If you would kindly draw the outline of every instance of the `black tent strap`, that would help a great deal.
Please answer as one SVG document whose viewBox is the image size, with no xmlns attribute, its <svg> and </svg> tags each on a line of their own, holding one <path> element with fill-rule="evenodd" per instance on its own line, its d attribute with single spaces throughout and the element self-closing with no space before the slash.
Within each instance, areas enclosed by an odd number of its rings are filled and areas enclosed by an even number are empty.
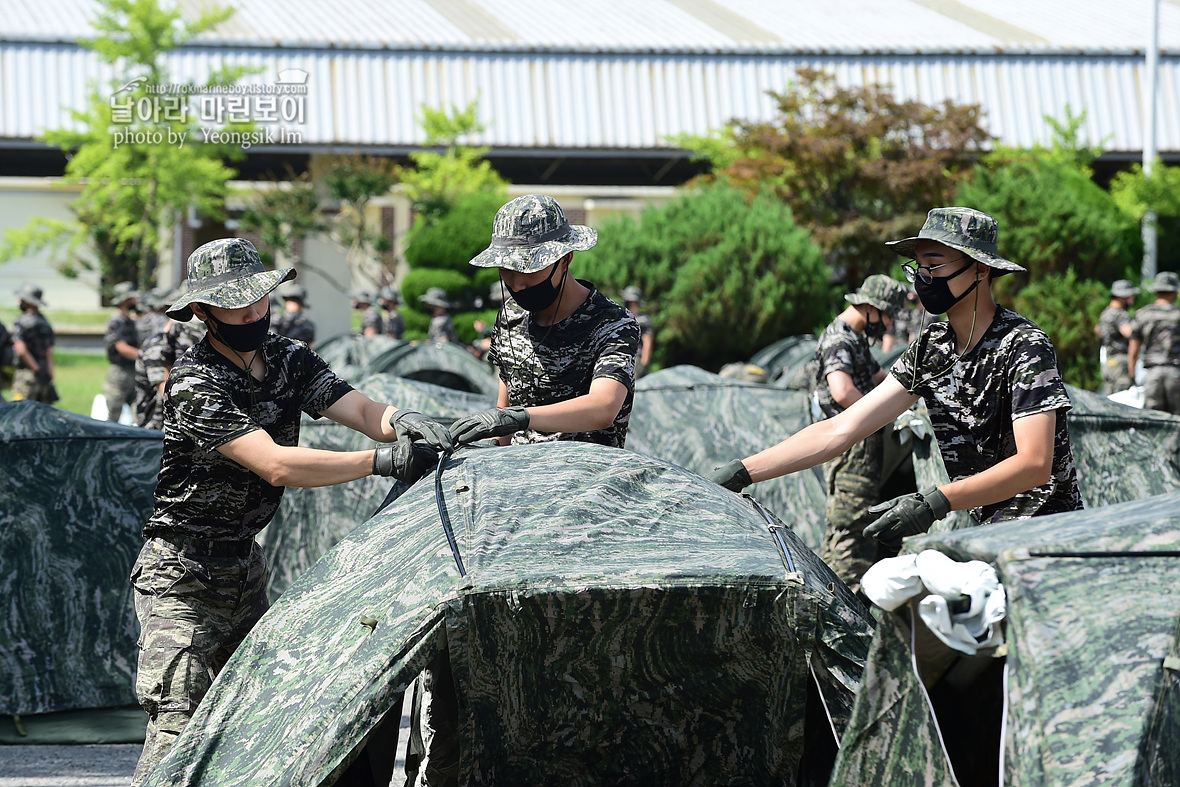
<svg viewBox="0 0 1180 787">
<path fill-rule="evenodd" d="M 1105 551 L 1083 552 L 1069 552 L 1031 551 L 1026 554 L 1030 557 L 1081 558 L 1157 558 L 1180 557 L 1180 551 Z"/>
<path fill-rule="evenodd" d="M 445 462 L 449 455 L 449 453 L 440 453 L 435 473 L 435 489 L 436 501 L 440 517 L 445 534 L 461 577 L 466 577 L 466 571 L 458 548 L 449 517 L 446 510 L 442 487 L 442 473 Z"/>
</svg>

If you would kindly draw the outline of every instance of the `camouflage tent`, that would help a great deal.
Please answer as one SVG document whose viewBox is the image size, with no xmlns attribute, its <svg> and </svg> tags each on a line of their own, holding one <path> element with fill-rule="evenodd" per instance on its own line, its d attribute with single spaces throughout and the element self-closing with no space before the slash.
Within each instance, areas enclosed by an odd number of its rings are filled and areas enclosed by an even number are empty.
<svg viewBox="0 0 1180 787">
<path fill-rule="evenodd" d="M 0 627 L 0 714 L 22 716 L 135 704 L 134 678 L 138 630 L 128 573 L 143 542 L 140 531 L 150 512 L 162 448 L 161 433 L 97 421 L 34 402 L 0 403 L 0 605 L 5 610 Z M 142 740 L 144 718 L 140 717 L 137 736 Z M 37 720 L 27 719 L 30 735 Z"/>
<path fill-rule="evenodd" d="M 497 396 L 499 381 L 491 366 L 478 360 L 461 346 L 451 343 L 413 343 L 405 342 L 386 350 L 372 358 L 366 368 L 369 373 L 383 373 L 453 389 L 493 397 Z"/>
<path fill-rule="evenodd" d="M 623 451 L 579 442 L 464 451 L 446 463 L 438 489 L 429 479 L 419 482 L 376 517 L 354 530 L 285 593 L 238 649 L 168 756 L 148 781 L 153 785 L 328 785 L 427 662 L 446 647 L 458 697 L 462 784 L 781 783 L 792 780 L 802 757 L 840 734 L 867 644 L 870 623 L 856 600 L 792 533 L 741 498 L 671 464 Z M 466 575 L 462 577 L 441 525 L 440 508 L 447 513 Z M 822 723 L 806 724 L 809 709 Z"/>
<path fill-rule="evenodd" d="M 882 616 L 848 731 L 831 784 L 850 785 L 1113 785 L 1180 785 L 1180 557 L 1180 491 L 1129 503 L 910 539 L 903 552 L 935 549 L 958 561 L 981 560 L 993 565 L 1007 594 L 1006 644 L 989 655 L 962 657 L 935 641 L 908 606 Z"/>
<path fill-rule="evenodd" d="M 811 334 L 807 334 L 785 338 L 771 344 L 755 353 L 750 359 L 750 363 L 763 368 L 767 374 L 767 378 L 775 387 L 802 390 L 808 390 L 812 383 L 807 373 L 807 366 L 813 358 L 817 347 L 817 337 Z"/>
<path fill-rule="evenodd" d="M 391 349 L 409 343 L 380 334 L 372 337 L 365 337 L 358 335 L 344 335 L 333 337 L 317 345 L 316 352 L 338 375 L 353 383 L 370 373 L 369 364 L 377 356 Z"/>
<path fill-rule="evenodd" d="M 302 573 L 356 526 L 370 518 L 388 494 L 395 497 L 405 486 L 389 479 L 371 476 L 348 483 L 325 487 L 287 489 L 274 519 L 258 537 L 270 565 L 268 593 L 273 601 Z M 470 412 L 495 407 L 495 399 L 385 374 L 367 376 L 357 388 L 373 400 L 416 410 L 445 423 Z M 300 446 L 331 450 L 361 450 L 374 447 L 374 443 L 363 434 L 325 418 L 314 419 L 304 416 L 300 428 Z"/>
</svg>

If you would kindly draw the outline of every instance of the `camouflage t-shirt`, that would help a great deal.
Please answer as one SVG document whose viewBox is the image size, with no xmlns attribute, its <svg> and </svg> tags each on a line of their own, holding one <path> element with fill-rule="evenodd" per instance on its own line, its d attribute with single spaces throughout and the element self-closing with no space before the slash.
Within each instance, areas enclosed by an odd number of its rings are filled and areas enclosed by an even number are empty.
<svg viewBox="0 0 1180 787">
<path fill-rule="evenodd" d="M 1105 348 L 1108 356 L 1119 355 L 1126 355 L 1128 352 L 1129 338 L 1122 335 L 1120 331 L 1121 327 L 1130 323 L 1129 313 L 1123 308 L 1109 306 L 1101 312 L 1098 322 L 1098 326 L 1102 344 Z"/>
<path fill-rule="evenodd" d="M 362 312 L 361 323 L 361 331 L 362 335 L 370 329 L 375 329 L 378 334 L 384 333 L 384 328 L 382 318 L 377 307 L 370 306 Z"/>
<path fill-rule="evenodd" d="M 284 488 L 272 486 L 250 470 L 219 453 L 216 448 L 253 431 L 264 429 L 279 446 L 297 446 L 301 411 L 315 418 L 353 388 L 330 370 L 325 362 L 303 344 L 271 333 L 262 347 L 266 369 L 265 379 L 259 382 L 218 353 L 206 338 L 179 359 L 165 386 L 163 458 L 155 495 L 155 509 L 143 532 L 149 538 L 163 530 L 211 540 L 245 540 L 253 537 L 275 516 Z"/>
<path fill-rule="evenodd" d="M 1151 303 L 1138 310 L 1132 323 L 1132 338 L 1141 341 L 1140 358 L 1146 368 L 1169 365 L 1173 366 L 1180 365 L 1180 307 L 1174 304 Z"/>
<path fill-rule="evenodd" d="M 139 340 L 134 318 L 117 311 L 109 320 L 104 340 L 105 347 L 109 363 L 129 369 L 133 369 L 135 365 L 135 359 L 126 358 L 119 354 L 115 346 L 118 342 L 122 341 L 133 347 L 139 348 Z"/>
<path fill-rule="evenodd" d="M 13 324 L 12 337 L 13 342 L 24 342 L 28 351 L 42 368 L 46 366 L 48 359 L 49 348 L 55 345 L 55 334 L 49 322 L 40 312 L 26 311 L 16 318 Z M 18 355 L 15 359 L 15 365 L 17 369 L 29 368 Z"/>
<path fill-rule="evenodd" d="M 534 325 L 529 313 L 512 301 L 506 302 L 497 317 L 488 355 L 508 390 L 510 406 L 539 406 L 569 400 L 589 393 L 592 380 L 602 377 L 616 380 L 626 386 L 628 393 L 612 426 L 602 430 L 574 433 L 546 433 L 530 430 L 515 434 L 512 442 L 523 443 L 568 440 L 596 443 L 620 448 L 624 447 L 633 398 L 635 359 L 639 342 L 639 326 L 631 313 L 597 291 L 592 284 L 578 280 L 592 292 L 569 318 L 551 326 Z"/>
<path fill-rule="evenodd" d="M 841 371 L 850 375 L 855 386 L 862 394 L 866 394 L 874 388 L 873 376 L 880 370 L 880 365 L 871 353 L 867 337 L 853 330 L 843 319 L 837 318 L 823 332 L 818 341 L 814 363 L 816 370 L 814 386 L 820 408 L 825 418 L 831 418 L 846 408 L 835 402 L 826 378 L 832 372 Z"/>
<path fill-rule="evenodd" d="M 982 524 L 1082 509 L 1065 414 L 1072 407 L 1059 371 L 1053 346 L 1047 335 L 1031 321 L 1001 306 L 980 342 L 956 364 L 953 332 L 949 323 L 934 323 L 925 329 L 926 342 L 920 339 L 909 346 L 891 370 L 897 380 L 925 400 L 948 474 L 953 481 L 975 475 L 1016 454 L 1012 419 L 1053 410 L 1057 411 L 1051 479 L 1046 483 L 1003 501 L 971 511 Z M 917 364 L 917 386 L 911 385 Z M 923 344 L 921 360 L 915 357 Z"/>
<path fill-rule="evenodd" d="M 452 319 L 449 315 L 443 314 L 432 318 L 428 331 L 428 340 L 432 342 L 446 342 L 457 343 L 458 339 Z"/>
<path fill-rule="evenodd" d="M 313 345 L 315 338 L 315 324 L 302 312 L 292 312 L 284 311 L 272 323 L 271 332 Z"/>
<path fill-rule="evenodd" d="M 172 367 L 183 353 L 200 342 L 206 332 L 204 323 L 195 319 L 188 322 L 170 322 L 166 330 L 153 335 L 144 342 L 135 363 L 136 401 L 136 424 L 141 427 L 159 430 L 163 429 L 163 408 L 158 386 L 166 380 Z"/>
<path fill-rule="evenodd" d="M 405 321 L 403 316 L 396 310 L 391 310 L 386 312 L 385 323 L 385 333 L 392 338 L 398 340 L 402 339 L 405 331 Z"/>
<path fill-rule="evenodd" d="M 136 321 L 136 330 L 140 348 L 150 337 L 167 330 L 170 320 L 165 313 L 153 311 L 149 311 L 140 316 Z"/>
</svg>

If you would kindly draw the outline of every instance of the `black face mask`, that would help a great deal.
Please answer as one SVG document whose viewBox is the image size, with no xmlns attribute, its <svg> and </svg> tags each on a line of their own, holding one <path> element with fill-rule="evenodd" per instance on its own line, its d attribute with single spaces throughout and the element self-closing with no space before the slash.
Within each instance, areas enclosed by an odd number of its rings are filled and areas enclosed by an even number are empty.
<svg viewBox="0 0 1180 787">
<path fill-rule="evenodd" d="M 242 353 L 255 351 L 261 347 L 264 342 L 270 326 L 271 317 L 268 309 L 262 318 L 255 322 L 241 325 L 230 325 L 216 319 L 212 314 L 208 312 L 208 320 L 216 329 L 212 331 L 216 338 L 234 350 Z"/>
<path fill-rule="evenodd" d="M 928 284 L 922 280 L 920 275 L 914 283 L 915 290 L 923 306 L 931 315 L 942 315 L 978 286 L 978 280 L 974 281 L 966 291 L 957 297 L 952 294 L 949 285 L 949 281 L 975 265 L 973 260 L 967 262 L 963 267 L 949 276 L 942 278 L 935 278 Z"/>
<path fill-rule="evenodd" d="M 529 312 L 542 312 L 551 306 L 558 297 L 560 290 L 559 286 L 555 286 L 552 282 L 553 277 L 561 264 L 556 262 L 548 278 L 536 284 L 517 291 L 505 286 L 513 299 L 519 306 Z M 563 276 L 559 284 L 563 284 L 565 276 L 563 272 Z"/>
<path fill-rule="evenodd" d="M 878 322 L 869 321 L 866 315 L 866 325 L 864 331 L 865 334 L 870 340 L 882 338 L 886 332 L 885 325 L 883 321 L 883 315 L 878 311 Z"/>
</svg>

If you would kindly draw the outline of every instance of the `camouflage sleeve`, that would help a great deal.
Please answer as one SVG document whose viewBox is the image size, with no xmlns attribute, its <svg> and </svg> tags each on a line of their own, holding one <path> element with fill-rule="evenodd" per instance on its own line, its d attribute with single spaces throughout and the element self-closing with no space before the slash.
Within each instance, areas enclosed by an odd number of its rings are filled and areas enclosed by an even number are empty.
<svg viewBox="0 0 1180 787">
<path fill-rule="evenodd" d="M 362 332 L 371 328 L 376 330 L 379 333 L 383 331 L 383 323 L 381 318 L 374 308 L 366 309 L 362 314 Z"/>
<path fill-rule="evenodd" d="M 505 310 L 501 309 L 498 313 L 490 332 L 491 338 L 487 355 L 488 362 L 497 370 L 502 370 L 503 368 L 499 353 L 499 341 L 503 334 L 504 329 L 502 322 Z"/>
<path fill-rule="evenodd" d="M 1053 410 L 1067 410 L 1072 407 L 1059 371 L 1054 349 L 1047 335 L 1039 329 L 1020 330 L 1010 358 L 1008 371 L 1011 396 L 1011 411 L 1013 419 Z"/>
<path fill-rule="evenodd" d="M 593 370 L 592 379 L 603 377 L 614 379 L 625 385 L 629 389 L 633 388 L 635 376 L 635 365 L 640 343 L 640 328 L 634 317 L 628 314 L 625 318 L 606 323 L 599 328 L 596 344 L 598 351 Z"/>
<path fill-rule="evenodd" d="M 1136 317 L 1131 320 L 1132 332 L 1130 338 L 1137 341 L 1142 342 L 1143 340 L 1143 324 L 1137 314 Z"/>
<path fill-rule="evenodd" d="M 336 375 L 324 361 L 304 344 L 293 345 L 293 365 L 301 371 L 294 383 L 304 392 L 302 410 L 313 418 L 319 418 L 324 410 L 328 408 L 353 389 L 351 385 Z"/>
<path fill-rule="evenodd" d="M 146 340 L 141 348 L 137 363 L 142 365 L 148 382 L 154 387 L 165 381 L 169 370 L 175 361 L 175 349 L 166 333 L 158 333 Z"/>
<path fill-rule="evenodd" d="M 235 404 L 230 392 L 213 381 L 205 379 L 197 374 L 170 375 L 165 391 L 166 397 L 174 409 L 176 427 L 201 450 L 209 452 L 237 438 L 261 428 L 249 415 Z"/>
<path fill-rule="evenodd" d="M 851 376 L 855 373 L 853 348 L 847 341 L 838 339 L 828 342 L 822 343 L 816 352 L 819 363 L 819 370 L 818 375 L 820 379 L 826 378 L 829 373 L 842 370 Z"/>
<path fill-rule="evenodd" d="M 109 320 L 104 337 L 104 347 L 109 351 L 113 350 L 116 343 L 122 339 L 121 325 L 116 316 L 112 316 Z"/>
</svg>

